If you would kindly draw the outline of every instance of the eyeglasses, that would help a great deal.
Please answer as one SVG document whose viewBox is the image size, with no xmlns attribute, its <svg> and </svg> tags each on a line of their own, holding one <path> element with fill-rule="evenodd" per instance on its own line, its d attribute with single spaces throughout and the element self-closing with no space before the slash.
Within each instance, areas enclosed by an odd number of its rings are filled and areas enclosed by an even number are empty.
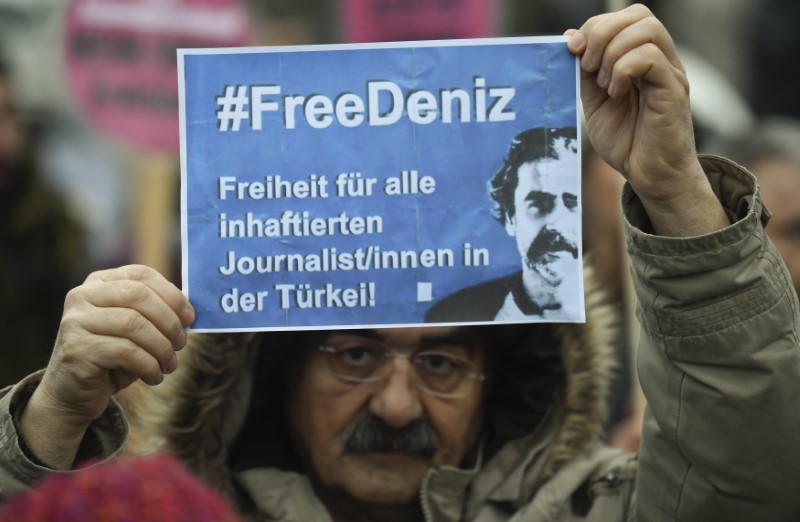
<svg viewBox="0 0 800 522">
<path fill-rule="evenodd" d="M 467 384 L 473 380 L 484 381 L 487 375 L 477 372 L 477 365 L 469 358 L 469 351 L 462 345 L 448 345 L 438 346 L 434 349 L 424 349 L 411 353 L 401 353 L 392 349 L 380 341 L 354 336 L 341 336 L 333 339 L 318 347 L 319 351 L 325 354 L 328 366 L 335 375 L 346 382 L 359 383 L 367 383 L 380 381 L 389 377 L 394 359 L 407 359 L 413 370 L 415 385 L 426 393 L 443 398 L 453 398 L 461 396 L 467 392 Z"/>
</svg>

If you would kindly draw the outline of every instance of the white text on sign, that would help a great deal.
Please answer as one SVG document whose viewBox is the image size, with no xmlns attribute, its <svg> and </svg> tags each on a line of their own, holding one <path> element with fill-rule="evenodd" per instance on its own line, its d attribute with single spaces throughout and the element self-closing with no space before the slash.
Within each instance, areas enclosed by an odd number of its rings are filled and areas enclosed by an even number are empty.
<svg viewBox="0 0 800 522">
<path fill-rule="evenodd" d="M 369 126 L 383 126 L 395 124 L 405 115 L 412 123 L 426 125 L 438 120 L 445 124 L 476 122 L 500 122 L 515 121 L 516 115 L 510 104 L 516 93 L 515 87 L 493 86 L 487 87 L 485 78 L 477 76 L 471 90 L 458 88 L 440 90 L 438 96 L 432 92 L 420 89 L 404 93 L 396 83 L 384 80 L 367 82 L 366 102 L 361 96 L 351 92 L 338 93 L 333 99 L 322 94 L 281 96 L 282 89 L 281 85 L 227 85 L 222 95 L 216 97 L 218 130 L 222 132 L 238 132 L 241 128 L 241 122 L 249 120 L 251 130 L 262 131 L 265 126 L 265 114 L 282 113 L 281 126 L 287 129 L 296 129 L 300 119 L 313 129 L 326 129 L 335 122 L 344 127 L 356 127 L 366 122 Z"/>
</svg>

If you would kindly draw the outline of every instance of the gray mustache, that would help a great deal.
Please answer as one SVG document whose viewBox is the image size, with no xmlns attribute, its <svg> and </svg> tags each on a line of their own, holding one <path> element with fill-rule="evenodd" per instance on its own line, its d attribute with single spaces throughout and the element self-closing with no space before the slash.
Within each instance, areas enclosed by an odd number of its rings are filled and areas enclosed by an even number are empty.
<svg viewBox="0 0 800 522">
<path fill-rule="evenodd" d="M 392 452 L 406 453 L 426 458 L 433 456 L 439 449 L 438 437 L 430 424 L 425 419 L 418 419 L 401 428 L 393 428 L 378 418 L 370 414 L 364 414 L 348 427 L 344 435 L 344 451 L 351 453 Z"/>
</svg>

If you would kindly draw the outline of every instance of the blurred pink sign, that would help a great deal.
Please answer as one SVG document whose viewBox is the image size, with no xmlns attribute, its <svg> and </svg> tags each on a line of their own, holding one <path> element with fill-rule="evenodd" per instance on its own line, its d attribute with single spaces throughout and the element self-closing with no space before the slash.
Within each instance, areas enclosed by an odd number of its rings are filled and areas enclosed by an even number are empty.
<svg viewBox="0 0 800 522">
<path fill-rule="evenodd" d="M 239 0 L 74 0 L 69 7 L 65 33 L 66 65 L 73 97 L 80 110 L 95 126 L 136 147 L 144 150 L 177 152 L 179 148 L 177 48 L 216 47 L 233 47 L 251 44 L 253 32 L 249 23 L 246 10 Z"/>
<path fill-rule="evenodd" d="M 341 16 L 346 40 L 350 42 L 367 42 L 442 39 L 476 38 L 494 36 L 494 13 L 491 0 L 341 0 Z"/>
</svg>

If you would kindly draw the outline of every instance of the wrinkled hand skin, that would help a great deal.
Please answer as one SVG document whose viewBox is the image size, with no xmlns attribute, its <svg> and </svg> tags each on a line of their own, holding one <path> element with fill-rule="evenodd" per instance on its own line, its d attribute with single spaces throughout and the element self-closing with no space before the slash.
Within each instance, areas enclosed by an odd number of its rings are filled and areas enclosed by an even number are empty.
<svg viewBox="0 0 800 522">
<path fill-rule="evenodd" d="M 569 50 L 580 58 L 581 94 L 589 140 L 606 162 L 623 175 L 642 201 L 657 233 L 672 236 L 688 236 L 709 233 L 729 225 L 729 220 L 710 187 L 697 158 L 689 102 L 689 84 L 672 39 L 660 21 L 644 6 L 637 4 L 618 12 L 591 17 L 580 29 L 567 30 Z"/>
<path fill-rule="evenodd" d="M 180 290 L 153 269 L 144 266 L 132 265 L 92 273 L 82 285 L 69 292 L 53 352 L 41 382 L 33 394 L 20 419 L 20 429 L 30 448 L 41 461 L 57 469 L 71 469 L 79 445 L 89 424 L 103 414 L 114 394 L 140 379 L 149 385 L 157 385 L 178 367 L 176 352 L 185 346 L 187 339 L 185 328 L 194 321 L 194 310 Z"/>
</svg>

